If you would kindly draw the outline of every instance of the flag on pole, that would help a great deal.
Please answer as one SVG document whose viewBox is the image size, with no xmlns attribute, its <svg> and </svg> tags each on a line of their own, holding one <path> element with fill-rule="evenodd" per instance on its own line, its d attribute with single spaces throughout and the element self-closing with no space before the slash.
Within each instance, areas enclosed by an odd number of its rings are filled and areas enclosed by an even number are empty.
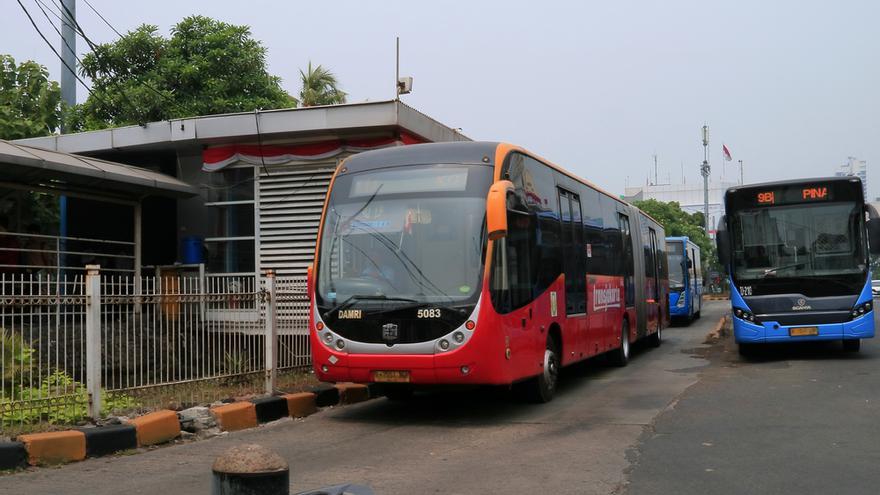
<svg viewBox="0 0 880 495">
<path fill-rule="evenodd" d="M 726 145 L 727 144 L 722 144 L 724 160 L 727 161 L 732 161 L 732 156 L 729 149 Z"/>
</svg>

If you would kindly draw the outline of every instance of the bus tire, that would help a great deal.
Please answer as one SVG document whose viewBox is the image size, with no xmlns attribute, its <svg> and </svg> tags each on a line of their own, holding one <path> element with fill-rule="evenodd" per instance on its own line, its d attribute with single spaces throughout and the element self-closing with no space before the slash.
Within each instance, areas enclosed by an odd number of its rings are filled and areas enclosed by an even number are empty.
<svg viewBox="0 0 880 495">
<path fill-rule="evenodd" d="M 552 400 L 556 390 L 560 367 L 560 357 L 559 348 L 552 335 L 548 335 L 545 349 L 542 373 L 537 376 L 520 383 L 516 385 L 516 391 L 519 396 L 528 402 L 539 403 L 546 403 Z"/>
<path fill-rule="evenodd" d="M 747 357 L 753 356 L 755 351 L 755 344 L 747 343 L 738 343 L 738 352 L 740 356 Z"/>
<path fill-rule="evenodd" d="M 657 331 L 654 333 L 648 336 L 648 344 L 652 347 L 656 348 L 661 346 L 662 340 L 662 324 L 658 321 Z"/>
<path fill-rule="evenodd" d="M 621 346 L 614 350 L 609 356 L 611 363 L 616 366 L 622 367 L 628 365 L 630 351 L 629 332 L 629 324 L 628 319 L 624 318 L 622 322 L 621 331 Z"/>
<path fill-rule="evenodd" d="M 843 349 L 848 352 L 859 352 L 861 340 L 859 339 L 847 339 L 842 341 L 843 345 Z"/>
</svg>

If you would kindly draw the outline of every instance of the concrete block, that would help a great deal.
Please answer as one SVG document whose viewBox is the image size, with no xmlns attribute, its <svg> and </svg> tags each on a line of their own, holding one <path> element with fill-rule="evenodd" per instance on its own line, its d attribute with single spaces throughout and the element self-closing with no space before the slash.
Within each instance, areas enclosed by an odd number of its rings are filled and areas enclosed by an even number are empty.
<svg viewBox="0 0 880 495">
<path fill-rule="evenodd" d="M 27 466 L 28 456 L 24 444 L 20 442 L 0 442 L 0 470 L 7 470 L 20 468 Z"/>
<path fill-rule="evenodd" d="M 117 452 L 137 448 L 137 430 L 135 426 L 130 424 L 122 424 L 118 425 L 108 425 L 99 427 L 82 429 L 86 440 L 86 455 L 89 457 L 97 457 L 111 454 Z"/>
<path fill-rule="evenodd" d="M 49 465 L 84 460 L 86 453 L 85 435 L 80 431 L 69 430 L 67 431 L 39 433 L 20 435 L 17 439 L 23 443 L 28 455 L 28 463 L 32 465 Z"/>
<path fill-rule="evenodd" d="M 339 403 L 339 391 L 335 386 L 328 384 L 321 384 L 311 389 L 311 392 L 315 394 L 316 398 L 316 407 L 326 407 L 336 405 Z"/>
<path fill-rule="evenodd" d="M 367 386 L 363 384 L 349 383 L 337 383 L 335 386 L 339 392 L 340 398 L 339 400 L 340 404 L 352 404 L 365 401 L 370 398 L 369 390 Z"/>
<path fill-rule="evenodd" d="M 254 399 L 250 401 L 254 404 L 258 423 L 263 423 L 276 420 L 288 416 L 287 402 L 285 398 L 278 396 L 272 396 Z"/>
<path fill-rule="evenodd" d="M 212 413 L 216 419 L 221 430 L 228 431 L 234 431 L 256 427 L 258 423 L 256 413 L 256 409 L 254 404 L 250 402 L 244 401 L 216 407 L 212 408 Z"/>
<path fill-rule="evenodd" d="M 180 436 L 181 428 L 176 412 L 171 410 L 161 410 L 138 417 L 131 420 L 130 424 L 136 427 L 136 433 L 138 446 L 145 446 L 163 443 L 170 441 Z"/>
<path fill-rule="evenodd" d="M 290 416 L 295 417 L 304 417 L 313 414 L 317 411 L 316 400 L 316 395 L 311 392 L 299 392 L 301 393 L 288 394 L 284 396 L 287 403 L 287 408 Z"/>
</svg>

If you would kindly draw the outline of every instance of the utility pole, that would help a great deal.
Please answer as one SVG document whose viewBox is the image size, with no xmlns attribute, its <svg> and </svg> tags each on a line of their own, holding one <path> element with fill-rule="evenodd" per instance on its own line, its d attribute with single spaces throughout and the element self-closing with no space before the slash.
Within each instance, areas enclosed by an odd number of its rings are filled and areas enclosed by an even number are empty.
<svg viewBox="0 0 880 495">
<path fill-rule="evenodd" d="M 76 22 L 76 0 L 61 0 L 62 8 L 62 21 L 61 32 L 62 38 L 61 49 L 63 62 L 61 69 L 60 86 L 63 100 L 70 109 L 76 104 L 76 76 L 70 69 L 76 70 L 76 32 L 75 28 Z M 66 254 L 62 254 L 67 250 L 66 239 L 68 235 L 68 197 L 62 194 L 59 198 L 59 258 L 56 262 L 59 266 L 59 275 L 64 273 L 63 269 L 67 262 Z M 61 129 L 62 133 L 66 132 L 65 125 L 62 118 Z"/>
<path fill-rule="evenodd" d="M 709 228 L 709 183 L 710 167 L 708 159 L 709 155 L 708 149 L 709 139 L 709 129 L 707 124 L 702 127 L 702 142 L 704 149 L 704 159 L 701 168 L 701 174 L 704 180 L 704 216 L 705 230 L 708 236 Z"/>
<path fill-rule="evenodd" d="M 76 105 L 76 80 L 75 75 L 68 67 L 76 70 L 76 35 L 75 28 L 76 4 L 76 0 L 61 0 L 63 6 L 61 14 L 63 19 L 61 28 L 62 36 L 61 50 L 63 63 L 62 62 L 60 84 L 61 88 L 62 98 L 69 107 Z"/>
<path fill-rule="evenodd" d="M 740 172 L 740 185 L 742 185 L 744 184 L 743 175 L 743 161 L 744 160 L 740 159 L 737 161 L 739 162 Z"/>
<path fill-rule="evenodd" d="M 653 156 L 654 167 L 655 177 L 654 185 L 659 185 L 658 170 L 658 164 L 657 155 L 656 152 Z"/>
</svg>

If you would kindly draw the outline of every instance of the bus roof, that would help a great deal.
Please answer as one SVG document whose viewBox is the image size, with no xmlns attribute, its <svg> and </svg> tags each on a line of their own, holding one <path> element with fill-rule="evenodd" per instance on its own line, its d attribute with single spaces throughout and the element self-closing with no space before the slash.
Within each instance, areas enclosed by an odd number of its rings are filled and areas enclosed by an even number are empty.
<svg viewBox="0 0 880 495">
<path fill-rule="evenodd" d="M 360 153 L 349 157 L 345 160 L 346 172 L 356 172 L 403 165 L 428 164 L 445 162 L 452 163 L 495 165 L 496 150 L 502 145 L 513 151 L 520 151 L 540 161 L 546 165 L 576 181 L 588 186 L 600 193 L 620 203 L 635 208 L 643 215 L 658 224 L 663 225 L 648 214 L 591 182 L 522 147 L 507 143 L 480 141 L 470 142 L 451 142 L 419 144 L 387 148 Z"/>
</svg>

